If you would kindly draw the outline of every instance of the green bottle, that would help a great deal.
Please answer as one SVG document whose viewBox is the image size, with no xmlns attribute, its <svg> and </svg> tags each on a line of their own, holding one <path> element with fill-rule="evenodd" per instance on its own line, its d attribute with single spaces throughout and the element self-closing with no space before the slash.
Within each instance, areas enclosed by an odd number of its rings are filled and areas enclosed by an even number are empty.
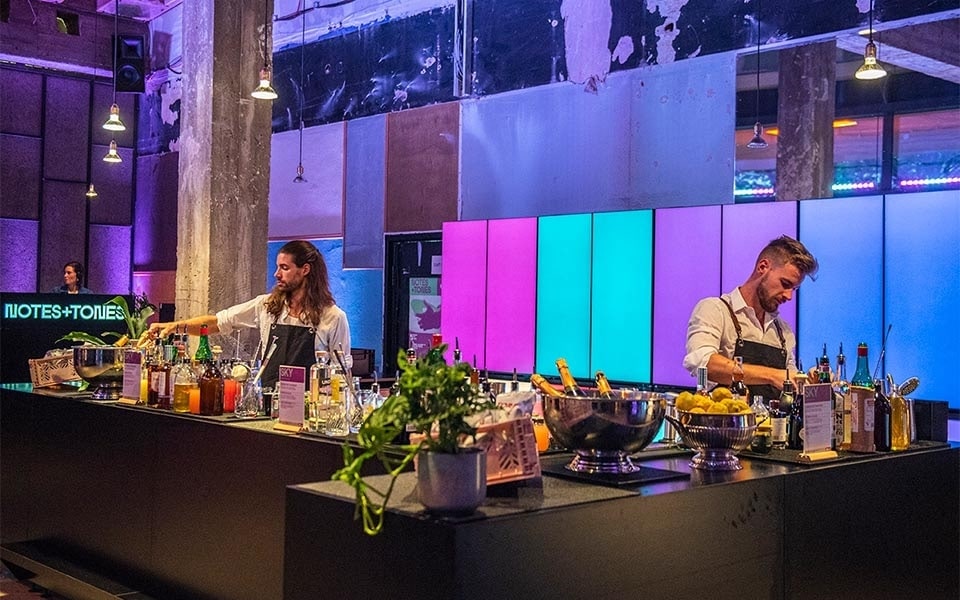
<svg viewBox="0 0 960 600">
<path fill-rule="evenodd" d="M 850 384 L 854 386 L 873 389 L 873 381 L 869 370 L 868 361 L 868 349 L 866 343 L 861 342 L 858 346 L 857 351 L 857 362 L 856 369 Z"/>
<path fill-rule="evenodd" d="M 212 351 L 209 344 L 208 335 L 208 327 L 205 323 L 200 326 L 200 335 L 199 344 L 193 360 L 199 363 L 207 361 L 212 361 L 213 357 Z"/>
</svg>

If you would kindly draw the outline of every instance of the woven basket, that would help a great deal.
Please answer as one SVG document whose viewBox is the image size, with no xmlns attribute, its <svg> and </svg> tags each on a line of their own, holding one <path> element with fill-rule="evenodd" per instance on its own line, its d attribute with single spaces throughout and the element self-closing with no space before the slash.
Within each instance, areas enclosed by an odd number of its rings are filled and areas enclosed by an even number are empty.
<svg viewBox="0 0 960 600">
<path fill-rule="evenodd" d="M 77 381 L 81 379 L 74 369 L 73 357 L 69 355 L 36 359 L 28 359 L 32 385 L 36 388 L 55 386 L 65 382 Z"/>
</svg>

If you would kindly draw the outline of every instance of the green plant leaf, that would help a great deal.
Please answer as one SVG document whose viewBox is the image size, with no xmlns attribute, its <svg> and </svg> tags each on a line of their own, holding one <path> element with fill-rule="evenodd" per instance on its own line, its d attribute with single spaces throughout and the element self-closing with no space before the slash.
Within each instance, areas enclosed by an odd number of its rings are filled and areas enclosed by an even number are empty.
<svg viewBox="0 0 960 600">
<path fill-rule="evenodd" d="M 57 342 L 66 341 L 71 341 L 87 343 L 98 345 L 107 345 L 102 339 L 85 332 L 74 331 L 66 334 L 57 340 Z"/>
</svg>

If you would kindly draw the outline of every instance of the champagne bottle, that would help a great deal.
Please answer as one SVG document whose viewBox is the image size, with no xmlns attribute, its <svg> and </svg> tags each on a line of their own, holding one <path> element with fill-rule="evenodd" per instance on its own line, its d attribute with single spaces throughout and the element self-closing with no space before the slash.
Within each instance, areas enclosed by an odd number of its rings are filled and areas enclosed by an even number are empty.
<svg viewBox="0 0 960 600">
<path fill-rule="evenodd" d="M 569 370 L 569 367 L 565 359 L 561 357 L 556 360 L 556 366 L 559 372 L 565 394 L 569 396 L 584 397 L 586 395 L 578 385 Z"/>
<path fill-rule="evenodd" d="M 891 405 L 888 399 L 884 393 L 881 380 L 876 380 L 874 389 L 875 391 L 874 414 L 874 442 L 876 451 L 891 451 Z"/>
<path fill-rule="evenodd" d="M 600 397 L 607 398 L 613 398 L 613 390 L 605 374 L 602 370 L 596 370 L 595 379 L 597 386 L 597 391 Z"/>
<path fill-rule="evenodd" d="M 866 343 L 861 342 L 858 346 L 857 351 L 857 363 L 854 375 L 850 383 L 854 386 L 866 388 L 873 388 L 873 380 L 869 371 L 868 354 L 868 348 Z"/>
<path fill-rule="evenodd" d="M 540 374 L 535 373 L 530 376 L 530 381 L 533 386 L 546 396 L 555 397 L 560 397 L 564 395 L 555 388 Z"/>
<path fill-rule="evenodd" d="M 206 361 L 213 361 L 213 356 L 208 337 L 208 327 L 206 323 L 200 325 L 200 337 L 198 347 L 193 360 L 199 363 Z"/>
</svg>

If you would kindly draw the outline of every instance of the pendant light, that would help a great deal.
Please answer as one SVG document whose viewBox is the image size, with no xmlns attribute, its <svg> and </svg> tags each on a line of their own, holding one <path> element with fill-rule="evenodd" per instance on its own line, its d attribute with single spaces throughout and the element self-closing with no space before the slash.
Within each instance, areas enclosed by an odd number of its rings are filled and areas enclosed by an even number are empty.
<svg viewBox="0 0 960 600">
<path fill-rule="evenodd" d="M 87 199 L 92 199 L 97 198 L 98 194 L 93 183 L 90 183 L 88 189 L 85 194 Z"/>
<path fill-rule="evenodd" d="M 115 0 L 115 4 L 114 33 L 112 49 L 113 61 L 113 71 L 112 75 L 113 85 L 113 102 L 110 108 L 108 120 L 102 125 L 103 129 L 111 131 L 125 131 L 126 128 L 120 118 L 120 111 L 117 102 L 116 80 L 117 74 L 118 32 L 119 0 Z"/>
<path fill-rule="evenodd" d="M 269 0 L 264 0 L 264 21 L 263 38 L 264 64 L 259 73 L 259 85 L 251 92 L 251 96 L 256 99 L 271 100 L 276 99 L 278 96 L 271 84 L 271 73 L 269 65 L 269 58 L 272 53 L 272 45 L 269 44 L 268 34 L 269 22 Z"/>
<path fill-rule="evenodd" d="M 104 156 L 102 160 L 109 163 L 118 163 L 122 162 L 122 158 L 117 151 L 117 144 L 115 140 L 111 140 L 108 153 Z"/>
<path fill-rule="evenodd" d="M 293 181 L 295 183 L 304 183 L 307 181 L 303 176 L 304 170 L 302 162 L 303 134 L 303 109 L 305 93 L 304 88 L 304 55 L 305 33 L 305 19 L 306 11 L 305 8 L 301 14 L 301 49 L 300 54 L 301 61 L 300 68 L 299 91 L 299 154 L 297 170 L 297 174 Z"/>
<path fill-rule="evenodd" d="M 760 0 L 756 0 L 757 4 L 755 13 L 757 42 L 757 50 L 756 55 L 757 63 L 756 67 L 755 112 L 756 121 L 754 127 L 754 137 L 747 143 L 747 147 L 753 149 L 762 149 L 768 146 L 767 142 L 762 138 L 763 129 L 759 119 L 760 99 L 760 49 L 761 45 L 760 36 L 760 20 L 759 16 L 760 8 Z"/>
<path fill-rule="evenodd" d="M 871 0 L 869 12 L 869 38 L 864 53 L 864 62 L 855 73 L 855 78 L 863 80 L 869 80 L 878 79 L 884 77 L 887 73 L 877 61 L 877 47 L 873 40 L 873 18 L 874 2 Z"/>
</svg>

